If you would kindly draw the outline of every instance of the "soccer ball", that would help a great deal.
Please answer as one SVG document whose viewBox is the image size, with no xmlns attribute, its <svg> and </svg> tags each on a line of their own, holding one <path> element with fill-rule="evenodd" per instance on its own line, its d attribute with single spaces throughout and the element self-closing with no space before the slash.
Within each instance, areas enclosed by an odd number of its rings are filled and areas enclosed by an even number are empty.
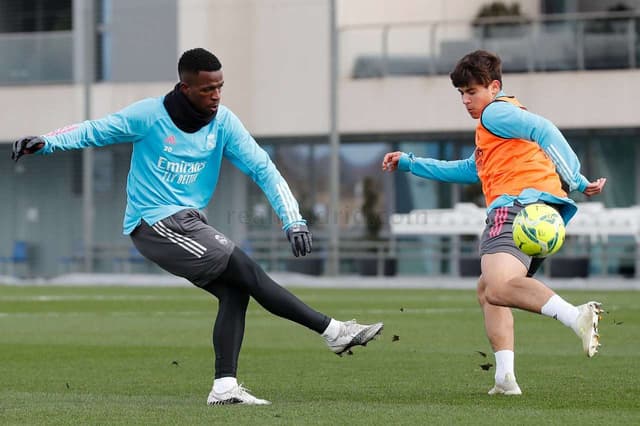
<svg viewBox="0 0 640 426">
<path fill-rule="evenodd" d="M 551 255 L 558 251 L 564 243 L 565 235 L 565 228 L 563 219 L 555 209 L 545 204 L 539 203 L 527 205 L 516 216 L 513 223 L 513 239 L 515 244 L 521 251 L 530 256 L 539 257 L 543 257 Z"/>
</svg>

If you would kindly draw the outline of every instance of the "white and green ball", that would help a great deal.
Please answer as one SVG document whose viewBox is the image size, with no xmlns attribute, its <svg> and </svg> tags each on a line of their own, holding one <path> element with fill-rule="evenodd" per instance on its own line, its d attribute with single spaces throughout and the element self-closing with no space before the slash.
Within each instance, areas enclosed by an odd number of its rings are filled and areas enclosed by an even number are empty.
<svg viewBox="0 0 640 426">
<path fill-rule="evenodd" d="M 521 251 L 530 256 L 539 257 L 545 257 L 553 254 L 561 248 L 564 242 L 565 236 L 565 228 L 563 219 L 557 211 L 553 207 L 540 203 L 528 205 L 519 212 L 516 216 L 513 223 L 513 239 L 515 244 Z"/>
</svg>

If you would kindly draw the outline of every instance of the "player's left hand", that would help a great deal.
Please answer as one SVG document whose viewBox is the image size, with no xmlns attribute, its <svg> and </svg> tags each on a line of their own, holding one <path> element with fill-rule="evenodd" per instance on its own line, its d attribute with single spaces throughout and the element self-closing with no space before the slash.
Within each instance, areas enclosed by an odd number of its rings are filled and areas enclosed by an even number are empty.
<svg viewBox="0 0 640 426">
<path fill-rule="evenodd" d="M 304 256 L 307 254 L 311 253 L 312 241 L 312 235 L 306 224 L 295 224 L 287 229 L 286 233 L 292 249 L 294 256 L 299 257 L 300 255 Z"/>
<path fill-rule="evenodd" d="M 607 180 L 606 178 L 600 178 L 595 181 L 588 184 L 583 192 L 586 195 L 590 197 L 594 195 L 596 195 L 602 192 Z"/>
<path fill-rule="evenodd" d="M 14 142 L 11 157 L 11 159 L 17 162 L 20 157 L 26 154 L 32 154 L 36 152 L 42 148 L 45 143 L 43 139 L 37 136 L 28 136 L 18 140 Z"/>
<path fill-rule="evenodd" d="M 390 152 L 385 155 L 382 162 L 382 170 L 385 171 L 392 172 L 398 169 L 398 163 L 403 153 L 404 152 L 396 151 L 394 152 Z"/>
</svg>

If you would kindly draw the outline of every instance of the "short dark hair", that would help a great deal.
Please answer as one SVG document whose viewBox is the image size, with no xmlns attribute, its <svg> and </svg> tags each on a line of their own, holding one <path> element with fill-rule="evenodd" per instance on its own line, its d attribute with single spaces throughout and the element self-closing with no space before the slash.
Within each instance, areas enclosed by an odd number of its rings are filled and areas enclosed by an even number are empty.
<svg viewBox="0 0 640 426">
<path fill-rule="evenodd" d="M 196 74 L 201 71 L 217 71 L 221 69 L 222 65 L 218 58 L 214 54 L 203 48 L 196 48 L 185 51 L 181 56 L 178 63 L 178 74 L 182 82 L 186 74 Z"/>
<path fill-rule="evenodd" d="M 487 88 L 492 81 L 497 80 L 502 84 L 501 60 L 498 56 L 490 52 L 483 50 L 477 50 L 466 55 L 459 60 L 454 69 L 450 74 L 450 78 L 454 87 L 466 87 L 475 84 L 481 84 Z"/>
</svg>

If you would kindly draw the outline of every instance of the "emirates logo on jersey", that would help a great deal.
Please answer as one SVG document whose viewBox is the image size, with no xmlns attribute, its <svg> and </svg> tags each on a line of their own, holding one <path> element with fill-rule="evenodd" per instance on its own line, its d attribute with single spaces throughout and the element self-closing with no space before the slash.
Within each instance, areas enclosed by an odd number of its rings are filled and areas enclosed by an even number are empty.
<svg viewBox="0 0 640 426">
<path fill-rule="evenodd" d="M 202 171 L 206 166 L 206 162 L 199 162 L 171 161 L 168 159 L 160 156 L 156 165 L 162 174 L 162 179 L 168 183 L 183 184 L 191 184 L 195 182 Z M 165 145 L 165 151 L 170 151 L 166 148 L 172 148 Z"/>
</svg>

